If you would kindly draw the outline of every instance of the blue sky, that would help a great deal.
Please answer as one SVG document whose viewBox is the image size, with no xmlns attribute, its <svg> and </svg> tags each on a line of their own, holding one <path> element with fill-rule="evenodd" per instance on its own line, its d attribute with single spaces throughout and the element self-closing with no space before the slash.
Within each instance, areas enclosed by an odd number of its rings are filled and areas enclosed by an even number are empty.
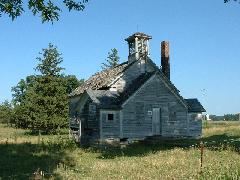
<svg viewBox="0 0 240 180">
<path fill-rule="evenodd" d="M 208 113 L 221 115 L 227 113 L 235 113 L 240 112 L 240 52 L 239 48 L 240 36 L 240 4 L 233 2 L 225 5 L 222 0 L 207 0 L 197 1 L 187 0 L 183 1 L 175 0 L 106 0 L 102 1 L 96 0 L 91 0 L 84 12 L 76 12 L 68 13 L 66 9 L 61 13 L 61 17 L 59 21 L 53 24 L 49 23 L 42 24 L 39 17 L 33 17 L 27 9 L 25 14 L 13 22 L 6 16 L 0 17 L 0 102 L 11 99 L 11 88 L 17 84 L 20 79 L 35 73 L 34 68 L 37 63 L 36 58 L 41 49 L 47 47 L 50 42 L 56 45 L 59 49 L 64 59 L 62 66 L 66 68 L 65 73 L 75 75 L 79 78 L 87 78 L 95 72 L 100 70 L 101 63 L 104 62 L 108 52 L 111 48 L 117 48 L 122 61 L 126 61 L 128 53 L 127 43 L 123 40 L 136 31 L 140 31 L 150 35 L 154 38 L 150 42 L 151 57 L 156 64 L 160 65 L 160 42 L 164 40 L 170 41 L 171 80 L 177 86 L 181 93 L 185 98 L 192 98 L 197 97 L 205 107 Z"/>
</svg>

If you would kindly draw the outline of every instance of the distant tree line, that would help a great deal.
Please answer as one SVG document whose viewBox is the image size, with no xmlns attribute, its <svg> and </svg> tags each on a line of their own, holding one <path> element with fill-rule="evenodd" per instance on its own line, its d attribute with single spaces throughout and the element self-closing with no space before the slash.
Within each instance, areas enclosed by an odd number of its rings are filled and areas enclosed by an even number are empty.
<svg viewBox="0 0 240 180">
<path fill-rule="evenodd" d="M 239 114 L 226 114 L 222 116 L 212 115 L 210 115 L 209 118 L 214 121 L 223 121 L 221 120 L 228 121 L 238 121 L 239 119 Z"/>
</svg>

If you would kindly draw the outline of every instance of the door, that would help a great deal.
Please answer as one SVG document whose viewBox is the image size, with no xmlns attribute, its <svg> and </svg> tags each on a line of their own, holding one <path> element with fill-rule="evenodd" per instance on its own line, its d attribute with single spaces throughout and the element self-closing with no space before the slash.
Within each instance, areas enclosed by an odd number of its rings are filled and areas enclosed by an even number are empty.
<svg viewBox="0 0 240 180">
<path fill-rule="evenodd" d="M 153 135 L 160 135 L 161 133 L 161 113 L 160 108 L 153 108 L 152 115 L 152 129 Z"/>
</svg>

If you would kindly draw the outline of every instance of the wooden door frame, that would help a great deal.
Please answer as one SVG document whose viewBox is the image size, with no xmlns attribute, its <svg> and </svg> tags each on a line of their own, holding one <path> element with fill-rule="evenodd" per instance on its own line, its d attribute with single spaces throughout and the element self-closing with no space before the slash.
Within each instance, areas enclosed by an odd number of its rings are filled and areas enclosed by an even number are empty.
<svg viewBox="0 0 240 180">
<path fill-rule="evenodd" d="M 160 107 L 153 107 L 152 110 L 152 135 L 160 135 L 162 134 L 162 108 Z M 153 109 L 158 109 L 159 111 L 159 134 L 158 134 L 155 132 L 154 131 L 154 126 L 153 113 Z"/>
</svg>

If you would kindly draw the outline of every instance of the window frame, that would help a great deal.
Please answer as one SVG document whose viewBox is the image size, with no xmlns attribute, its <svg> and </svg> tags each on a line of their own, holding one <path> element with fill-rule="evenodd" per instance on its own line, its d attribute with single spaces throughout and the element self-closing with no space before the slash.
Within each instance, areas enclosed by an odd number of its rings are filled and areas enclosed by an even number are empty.
<svg viewBox="0 0 240 180">
<path fill-rule="evenodd" d="M 111 123 L 112 122 L 113 123 L 117 121 L 118 119 L 118 115 L 117 114 L 121 111 L 117 110 L 100 110 L 100 118 L 101 122 L 108 123 L 108 122 Z M 108 120 L 108 114 L 113 114 L 113 120 Z"/>
<path fill-rule="evenodd" d="M 106 121 L 109 122 L 113 122 L 115 119 L 115 113 L 110 112 L 108 113 L 107 114 Z M 112 115 L 112 119 L 109 119 L 109 115 Z"/>
</svg>

